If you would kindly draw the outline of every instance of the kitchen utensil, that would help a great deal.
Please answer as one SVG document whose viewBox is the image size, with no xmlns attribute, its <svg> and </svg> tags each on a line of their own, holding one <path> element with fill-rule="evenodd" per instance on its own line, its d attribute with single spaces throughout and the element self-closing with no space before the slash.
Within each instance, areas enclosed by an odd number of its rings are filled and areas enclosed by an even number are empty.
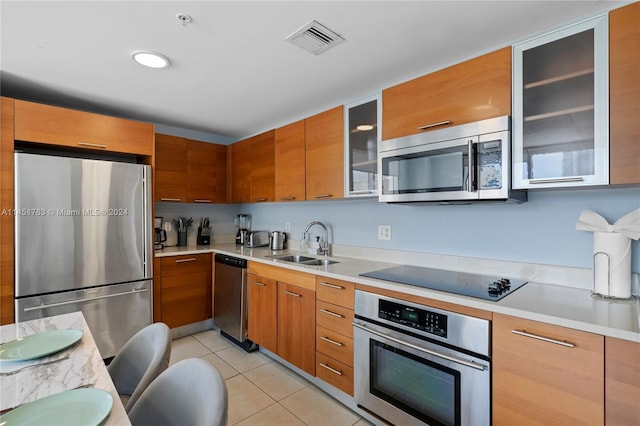
<svg viewBox="0 0 640 426">
<path fill-rule="evenodd" d="M 270 235 L 270 246 L 271 250 L 282 250 L 285 248 L 286 238 L 287 240 L 286 234 L 285 232 L 279 231 L 272 231 Z"/>
<path fill-rule="evenodd" d="M 191 218 L 188 219 L 184 217 L 179 217 L 173 220 L 177 227 L 178 239 L 176 246 L 187 246 L 187 234 L 188 228 L 193 224 L 193 219 Z"/>
<path fill-rule="evenodd" d="M 59 362 L 70 358 L 70 357 L 69 353 L 63 357 L 34 364 L 30 365 L 24 366 L 15 370 L 13 370 L 5 372 L 0 372 L 0 376 L 10 376 L 18 373 L 22 371 L 27 369 L 34 368 Z"/>
<path fill-rule="evenodd" d="M 211 232 L 211 228 L 209 224 L 209 218 L 201 218 L 199 224 L 198 228 L 196 244 L 199 245 L 209 245 L 210 243 Z"/>
</svg>

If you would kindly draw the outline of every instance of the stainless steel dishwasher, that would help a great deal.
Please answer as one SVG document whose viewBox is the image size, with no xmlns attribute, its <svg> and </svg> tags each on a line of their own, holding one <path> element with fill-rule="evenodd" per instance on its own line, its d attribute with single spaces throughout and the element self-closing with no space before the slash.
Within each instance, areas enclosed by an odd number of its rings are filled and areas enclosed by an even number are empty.
<svg viewBox="0 0 640 426">
<path fill-rule="evenodd" d="M 247 351 L 257 350 L 258 346 L 247 338 L 247 263 L 245 259 L 237 258 L 222 254 L 215 254 L 214 304 L 213 317 L 214 325 L 220 329 L 220 333 Z"/>
</svg>

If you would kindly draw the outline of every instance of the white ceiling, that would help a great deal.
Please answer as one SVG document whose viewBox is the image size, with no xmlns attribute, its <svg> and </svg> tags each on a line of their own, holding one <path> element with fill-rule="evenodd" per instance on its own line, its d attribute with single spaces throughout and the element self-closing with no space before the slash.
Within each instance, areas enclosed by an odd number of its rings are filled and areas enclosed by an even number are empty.
<svg viewBox="0 0 640 426">
<path fill-rule="evenodd" d="M 272 1 L 4 1 L 0 3 L 1 24 L 0 81 L 3 95 L 92 111 L 237 138 L 249 136 L 360 98 L 392 85 L 586 17 L 622 4 L 616 1 Z M 347 40 L 317 57 L 285 41 L 286 37 L 313 18 L 343 36 Z M 129 55 L 136 50 L 155 50 L 171 58 L 171 66 L 164 70 L 145 69 L 131 60 Z M 180 12 L 193 17 L 193 22 L 185 27 L 175 17 Z"/>
</svg>

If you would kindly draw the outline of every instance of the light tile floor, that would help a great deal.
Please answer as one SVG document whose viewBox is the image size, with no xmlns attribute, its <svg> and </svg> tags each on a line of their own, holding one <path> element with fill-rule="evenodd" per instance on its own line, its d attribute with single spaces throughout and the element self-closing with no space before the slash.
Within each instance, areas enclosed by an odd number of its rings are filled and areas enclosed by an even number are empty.
<svg viewBox="0 0 640 426">
<path fill-rule="evenodd" d="M 226 381 L 229 399 L 229 425 L 254 426 L 320 425 L 325 426 L 366 426 L 371 424 L 323 392 L 314 385 L 260 352 L 247 353 L 222 337 L 214 329 L 199 333 L 174 340 L 172 346 L 171 364 L 187 358 L 198 357 L 206 360 L 215 366 Z"/>
</svg>

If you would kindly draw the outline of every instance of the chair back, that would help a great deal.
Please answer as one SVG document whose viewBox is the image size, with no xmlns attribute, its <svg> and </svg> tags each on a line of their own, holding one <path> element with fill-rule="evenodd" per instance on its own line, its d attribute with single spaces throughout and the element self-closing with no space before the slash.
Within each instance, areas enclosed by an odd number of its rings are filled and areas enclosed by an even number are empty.
<svg viewBox="0 0 640 426">
<path fill-rule="evenodd" d="M 200 358 L 191 358 L 178 362 L 170 367 L 152 382 L 129 413 L 129 418 L 133 426 L 189 425 L 208 426 L 226 426 L 228 413 L 228 397 L 225 382 L 220 374 L 213 365 Z"/>
<path fill-rule="evenodd" d="M 121 349 L 108 367 L 109 372 L 116 388 L 125 403 L 125 410 L 129 412 L 148 385 L 160 374 L 168 368 L 171 352 L 171 331 L 165 323 L 154 323 L 144 328 L 134 335 Z"/>
</svg>

